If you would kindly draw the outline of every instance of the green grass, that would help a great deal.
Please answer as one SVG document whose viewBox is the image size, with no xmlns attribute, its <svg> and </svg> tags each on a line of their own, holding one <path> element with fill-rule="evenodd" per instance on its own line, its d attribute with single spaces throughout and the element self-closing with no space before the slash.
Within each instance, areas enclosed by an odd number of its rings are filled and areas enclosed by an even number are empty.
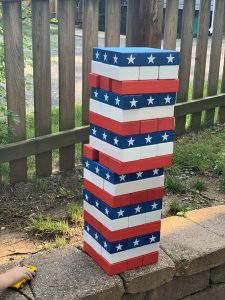
<svg viewBox="0 0 225 300">
<path fill-rule="evenodd" d="M 67 242 L 66 238 L 62 236 L 63 237 L 57 236 L 56 236 L 55 241 L 54 245 L 55 243 L 55 248 L 58 248 L 66 245 L 67 243 Z"/>
<path fill-rule="evenodd" d="M 193 189 L 200 191 L 206 191 L 207 189 L 207 187 L 205 181 L 201 179 L 197 178 L 197 179 L 193 181 L 192 186 Z"/>
<path fill-rule="evenodd" d="M 196 206 L 190 203 L 186 202 L 178 202 L 177 200 L 173 200 L 170 204 L 170 212 L 172 215 L 183 216 L 184 216 L 187 211 L 193 210 L 197 207 Z"/>
<path fill-rule="evenodd" d="M 38 233 L 42 235 L 48 235 L 53 236 L 62 235 L 68 232 L 69 228 L 68 222 L 63 220 L 59 221 L 55 221 L 48 217 L 45 220 L 41 214 L 38 217 L 30 219 L 30 224 L 31 230 Z"/>
<path fill-rule="evenodd" d="M 186 191 L 186 187 L 183 183 L 182 180 L 176 177 L 169 175 L 168 174 L 165 178 L 165 184 L 166 190 L 167 192 L 171 192 L 175 194 L 184 194 Z"/>
<path fill-rule="evenodd" d="M 68 212 L 69 218 L 70 218 L 72 222 L 77 222 L 75 223 L 81 222 L 82 219 L 83 209 L 81 205 L 81 204 L 74 203 L 70 203 L 68 207 Z"/>
</svg>

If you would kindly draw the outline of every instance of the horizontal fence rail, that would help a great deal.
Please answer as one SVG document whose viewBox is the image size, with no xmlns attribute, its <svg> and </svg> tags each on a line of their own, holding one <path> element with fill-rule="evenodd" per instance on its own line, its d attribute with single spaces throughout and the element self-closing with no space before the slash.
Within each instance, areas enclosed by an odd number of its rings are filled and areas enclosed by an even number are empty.
<svg viewBox="0 0 225 300">
<path fill-rule="evenodd" d="M 225 65 L 220 75 L 221 63 L 225 64 L 225 59 L 221 61 L 224 34 L 224 15 L 225 5 L 223 0 L 216 0 L 214 15 L 210 9 L 211 0 L 201 0 L 199 12 L 195 8 L 196 0 L 184 0 L 182 10 L 178 0 L 152 0 L 129 0 L 126 9 L 122 9 L 120 0 L 80 0 L 79 7 L 82 3 L 82 91 L 81 125 L 75 118 L 76 113 L 75 106 L 75 80 L 76 76 L 75 55 L 76 46 L 75 41 L 76 7 L 74 0 L 58 0 L 56 15 L 58 19 L 57 32 L 58 49 L 57 55 L 59 86 L 59 109 L 58 132 L 53 133 L 53 121 L 51 97 L 53 92 L 51 74 L 52 60 L 51 37 L 50 0 L 31 0 L 31 19 L 33 82 L 34 106 L 34 138 L 26 138 L 28 116 L 26 112 L 25 91 L 24 59 L 26 52 L 24 40 L 22 8 L 24 4 L 22 0 L 0 0 L 2 15 L 0 26 L 3 27 L 3 41 L 5 53 L 6 101 L 8 109 L 18 115 L 20 123 L 16 123 L 10 114 L 6 118 L 14 133 L 11 143 L 4 145 L 0 145 L 0 187 L 1 185 L 1 165 L 9 162 L 9 172 L 10 182 L 14 184 L 27 179 L 29 156 L 35 156 L 35 167 L 36 175 L 41 177 L 51 175 L 53 166 L 52 161 L 55 148 L 59 149 L 58 160 L 59 170 L 73 169 L 76 159 L 80 157 L 80 151 L 75 150 L 75 145 L 88 142 L 90 89 L 88 85 L 88 74 L 91 70 L 92 48 L 99 44 L 98 33 L 100 12 L 105 14 L 105 38 L 102 43 L 106 46 L 121 46 L 121 24 L 126 23 L 126 46 L 136 46 L 159 47 L 181 50 L 180 69 L 179 74 L 180 86 L 175 107 L 176 129 L 177 136 L 187 132 L 187 120 L 191 120 L 189 130 L 198 130 L 205 121 L 204 125 L 213 125 L 215 121 L 225 123 Z M 212 37 L 209 37 L 209 26 L 212 22 L 213 26 Z M 221 90 L 217 96 L 218 86 L 221 81 Z M 209 67 L 209 77 L 205 74 Z M 126 22 L 122 22 L 122 18 L 126 18 Z M 214 120 L 217 115 L 219 120 Z"/>
</svg>

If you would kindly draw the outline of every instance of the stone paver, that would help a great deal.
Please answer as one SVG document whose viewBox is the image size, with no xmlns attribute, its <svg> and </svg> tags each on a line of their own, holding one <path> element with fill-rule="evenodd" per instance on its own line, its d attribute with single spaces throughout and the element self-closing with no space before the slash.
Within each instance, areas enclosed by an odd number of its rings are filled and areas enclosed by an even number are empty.
<svg viewBox="0 0 225 300">
<path fill-rule="evenodd" d="M 218 206 L 210 207 L 192 211 L 186 213 L 185 217 L 189 220 L 190 220 L 217 234 L 225 238 L 225 205 L 220 205 Z"/>
<path fill-rule="evenodd" d="M 67 248 L 56 249 L 48 252 L 40 253 L 24 260 L 24 264 L 36 265 L 38 268 L 37 277 L 32 281 L 31 285 L 35 295 L 35 300 L 42 300 L 46 299 L 57 300 L 71 300 L 75 299 L 77 300 L 82 299 L 89 300 L 96 299 L 101 300 L 106 299 L 115 300 L 120 299 L 124 292 L 122 280 L 119 276 L 110 277 L 106 275 L 102 269 L 96 265 L 96 263 L 86 254 L 74 247 L 65 247 Z"/>
<path fill-rule="evenodd" d="M 153 289 L 166 283 L 167 282 L 171 281 L 174 275 L 175 271 L 175 266 L 171 259 L 166 255 L 164 251 L 161 250 L 160 253 L 159 263 L 154 265 L 144 267 L 133 270 L 128 271 L 121 274 L 120 275 L 123 279 L 125 287 L 127 293 L 140 293 L 149 290 Z"/>
<path fill-rule="evenodd" d="M 211 282 L 215 284 L 220 283 L 225 283 L 225 264 L 220 266 L 219 266 L 211 270 Z"/>
<path fill-rule="evenodd" d="M 217 285 L 210 287 L 212 288 L 205 289 L 204 291 L 197 293 L 196 294 L 182 299 L 183 300 L 224 300 L 225 298 L 225 284 L 219 284 L 221 285 Z"/>
<path fill-rule="evenodd" d="M 212 232 L 211 232 L 195 223 L 182 217 L 170 217 L 162 220 L 161 237 L 161 247 L 170 257 L 176 265 L 176 275 L 192 274 L 201 272 L 225 263 L 225 239 L 224 239 Z"/>
<path fill-rule="evenodd" d="M 3 300 L 26 300 L 30 298 L 28 298 L 27 298 L 21 294 L 17 291 L 13 290 L 8 290 L 6 291 L 1 294 L 1 291 L 0 294 L 0 299 Z M 34 298 L 32 298 L 30 299 L 34 300 Z"/>
</svg>

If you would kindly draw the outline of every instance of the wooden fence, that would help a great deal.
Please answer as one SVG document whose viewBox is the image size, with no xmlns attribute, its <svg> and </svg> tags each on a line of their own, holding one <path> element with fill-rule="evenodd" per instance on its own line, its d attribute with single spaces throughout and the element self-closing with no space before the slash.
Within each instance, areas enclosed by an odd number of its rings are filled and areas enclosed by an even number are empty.
<svg viewBox="0 0 225 300">
<path fill-rule="evenodd" d="M 9 117 L 9 124 L 15 128 L 15 134 L 13 143 L 0 146 L 0 165 L 6 162 L 10 162 L 10 179 L 11 183 L 26 181 L 27 177 L 27 156 L 36 155 L 36 176 L 49 176 L 52 172 L 52 149 L 59 149 L 59 170 L 73 169 L 75 158 L 74 144 L 85 142 L 88 138 L 88 117 L 90 92 L 87 77 L 91 67 L 92 47 L 98 45 L 98 21 L 99 5 L 98 0 L 83 0 L 83 38 L 82 69 L 83 73 L 82 84 L 82 127 L 76 128 L 74 123 L 75 110 L 74 106 L 75 88 L 75 0 L 58 0 L 58 25 L 59 87 L 59 132 L 51 134 L 51 69 L 49 0 L 32 0 L 32 25 L 33 67 L 35 126 L 35 138 L 26 139 L 26 111 L 25 98 L 23 40 L 21 12 L 21 0 L 0 0 L 2 4 L 2 13 L 4 37 L 7 97 L 8 109 L 19 115 L 20 120 L 18 125 Z M 175 109 L 177 135 L 184 133 L 187 115 L 191 115 L 190 127 L 194 130 L 200 129 L 202 113 L 205 110 L 205 123 L 211 126 L 214 122 L 215 108 L 219 108 L 218 121 L 225 122 L 225 67 L 223 72 L 221 88 L 221 94 L 217 95 L 222 41 L 222 33 L 224 13 L 224 0 L 216 0 L 214 28 L 211 43 L 207 97 L 203 99 L 203 91 L 205 80 L 206 59 L 210 13 L 210 0 L 202 0 L 199 17 L 198 38 L 197 36 L 193 88 L 193 101 L 188 101 L 188 96 L 192 55 L 193 35 L 193 27 L 195 4 L 195 0 L 185 0 L 182 21 L 180 73 L 180 88 Z M 127 16 L 127 32 L 126 45 L 161 47 L 172 49 L 176 49 L 176 38 L 179 0 L 168 0 L 164 22 L 164 33 L 162 32 L 163 16 L 163 0 L 129 0 Z M 120 46 L 120 0 L 105 0 L 105 22 L 106 26 L 105 39 L 105 46 Z"/>
</svg>

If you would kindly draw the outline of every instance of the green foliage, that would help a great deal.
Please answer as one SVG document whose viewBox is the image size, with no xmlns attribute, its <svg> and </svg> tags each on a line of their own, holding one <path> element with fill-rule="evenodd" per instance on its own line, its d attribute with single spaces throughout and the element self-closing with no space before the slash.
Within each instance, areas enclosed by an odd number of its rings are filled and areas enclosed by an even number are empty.
<svg viewBox="0 0 225 300">
<path fill-rule="evenodd" d="M 64 187 L 61 187 L 59 188 L 58 197 L 67 198 L 69 197 L 71 193 L 70 192 L 69 190 Z"/>
<path fill-rule="evenodd" d="M 202 191 L 206 191 L 207 189 L 207 187 L 205 181 L 201 179 L 197 178 L 197 179 L 193 181 L 192 186 L 192 188 L 196 189 L 194 190 Z"/>
<path fill-rule="evenodd" d="M 177 200 L 173 200 L 170 204 L 170 213 L 174 215 L 180 216 L 184 216 L 186 212 L 191 211 L 189 210 L 193 210 L 197 207 L 196 206 L 190 203 L 186 202 L 178 202 Z"/>
<path fill-rule="evenodd" d="M 55 242 L 55 248 L 58 248 L 66 245 L 67 243 L 67 242 L 66 238 L 62 236 L 63 237 L 57 236 L 56 235 Z"/>
<path fill-rule="evenodd" d="M 170 175 L 167 175 L 165 179 L 165 186 L 167 191 L 170 192 L 177 194 L 184 194 L 186 192 L 186 188 L 182 181 L 178 178 Z"/>
<path fill-rule="evenodd" d="M 83 209 L 81 205 L 76 203 L 70 203 L 68 209 L 68 214 L 71 220 L 72 221 L 77 223 L 81 222 L 82 219 Z"/>
</svg>

